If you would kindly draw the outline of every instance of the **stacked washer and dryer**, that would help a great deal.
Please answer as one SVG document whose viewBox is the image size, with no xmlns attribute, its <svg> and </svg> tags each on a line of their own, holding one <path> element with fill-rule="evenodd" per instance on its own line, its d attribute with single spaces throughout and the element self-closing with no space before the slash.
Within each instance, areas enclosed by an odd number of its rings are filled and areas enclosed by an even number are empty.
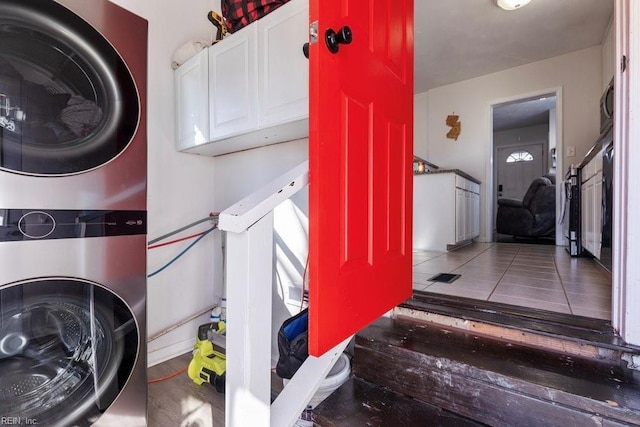
<svg viewBox="0 0 640 427">
<path fill-rule="evenodd" d="M 111 425 L 146 426 L 146 122 L 147 22 L 106 0 L 0 0 L 0 417 L 4 424 L 62 426 Z"/>
</svg>

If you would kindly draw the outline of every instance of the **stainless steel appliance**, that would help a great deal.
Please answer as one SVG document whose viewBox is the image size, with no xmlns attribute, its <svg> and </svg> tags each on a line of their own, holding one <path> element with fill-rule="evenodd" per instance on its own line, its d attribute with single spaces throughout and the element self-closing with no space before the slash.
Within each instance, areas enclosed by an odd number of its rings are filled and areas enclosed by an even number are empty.
<svg viewBox="0 0 640 427">
<path fill-rule="evenodd" d="M 602 206 L 602 228 L 601 247 L 600 262 L 608 271 L 612 271 L 613 223 L 613 166 L 614 145 L 613 143 L 612 130 L 609 134 L 611 138 L 605 143 L 603 153 L 603 166 L 602 171 L 603 175 L 602 188 L 603 193 Z"/>
<path fill-rule="evenodd" d="M 562 220 L 567 224 L 564 229 L 567 246 L 567 250 L 572 257 L 576 257 L 581 255 L 583 250 L 581 240 L 581 182 L 580 169 L 571 164 L 565 176 L 564 185 L 565 200 Z"/>
<path fill-rule="evenodd" d="M 5 422 L 21 425 L 74 426 L 102 425 L 146 426 L 146 316 L 145 309 L 146 279 L 146 215 L 144 211 L 18 210 L 0 210 L 0 257 L 3 266 L 0 270 L 0 414 Z"/>
<path fill-rule="evenodd" d="M 603 158 L 602 167 L 602 199 L 601 203 L 602 215 L 601 249 L 600 254 L 599 261 L 608 271 L 612 271 L 613 223 L 613 184 L 614 164 L 613 160 L 614 150 L 613 130 L 614 108 L 614 80 L 612 79 L 601 98 L 600 104 L 601 118 L 601 134 L 596 144 L 601 147 L 601 154 Z"/>
<path fill-rule="evenodd" d="M 0 5 L 0 189 L 0 208 L 99 209 L 146 209 L 146 124 L 147 22 L 107 0 L 1 0 Z"/>
<path fill-rule="evenodd" d="M 601 97 L 600 102 L 600 133 L 603 134 L 611 127 L 613 126 L 614 106 L 614 80 L 613 77 L 611 81 Z"/>
<path fill-rule="evenodd" d="M 0 415 L 6 423 L 57 426 L 146 426 L 146 122 L 147 22 L 107 0 L 0 0 Z"/>
<path fill-rule="evenodd" d="M 614 152 L 613 129 L 614 107 L 614 79 L 612 79 L 604 93 L 600 101 L 601 111 L 601 142 L 603 149 L 603 164 L 602 171 L 603 175 L 602 192 L 603 197 L 602 204 L 602 226 L 601 249 L 600 263 L 610 271 L 612 271 L 613 223 L 613 185 L 614 163 L 613 158 Z"/>
<path fill-rule="evenodd" d="M 613 195 L 613 157 L 614 153 L 613 122 L 614 112 L 613 108 L 614 102 L 614 86 L 612 80 L 601 97 L 600 102 L 601 121 L 600 125 L 601 133 L 592 148 L 588 151 L 578 169 L 578 178 L 580 176 L 582 169 L 588 166 L 593 159 L 602 157 L 601 168 L 601 184 L 602 188 L 601 197 L 598 192 L 597 209 L 600 214 L 596 217 L 601 219 L 593 231 L 597 236 L 591 255 L 595 256 L 602 265 L 610 272 L 612 268 L 612 258 L 613 236 L 612 231 L 613 205 L 612 201 Z M 589 256 L 589 249 L 585 248 L 583 253 Z M 583 203 L 578 203 L 581 209 Z M 589 232 L 583 231 L 587 236 Z M 583 228 L 581 223 L 581 233 Z"/>
</svg>

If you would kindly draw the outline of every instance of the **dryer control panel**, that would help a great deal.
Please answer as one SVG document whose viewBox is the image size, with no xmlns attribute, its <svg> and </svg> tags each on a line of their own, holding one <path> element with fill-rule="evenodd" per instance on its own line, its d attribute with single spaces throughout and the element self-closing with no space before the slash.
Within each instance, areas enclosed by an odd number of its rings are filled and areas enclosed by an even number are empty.
<svg viewBox="0 0 640 427">
<path fill-rule="evenodd" d="M 51 239 L 102 237 L 146 234 L 147 230 L 146 211 L 110 210 L 54 210 L 32 209 L 0 209 L 0 242 Z"/>
</svg>

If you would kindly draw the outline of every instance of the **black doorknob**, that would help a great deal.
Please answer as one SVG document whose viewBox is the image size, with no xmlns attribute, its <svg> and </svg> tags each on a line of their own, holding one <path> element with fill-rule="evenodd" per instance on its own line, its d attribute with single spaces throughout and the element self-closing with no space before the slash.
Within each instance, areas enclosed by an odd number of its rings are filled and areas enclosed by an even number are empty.
<svg viewBox="0 0 640 427">
<path fill-rule="evenodd" d="M 306 58 L 309 59 L 309 43 L 304 43 L 303 46 L 303 53 Z"/>
<path fill-rule="evenodd" d="M 330 52 L 336 54 L 339 50 L 339 44 L 350 44 L 352 41 L 352 34 L 351 29 L 347 26 L 343 26 L 337 33 L 331 28 L 327 29 L 325 33 L 325 41 L 328 48 Z"/>
</svg>

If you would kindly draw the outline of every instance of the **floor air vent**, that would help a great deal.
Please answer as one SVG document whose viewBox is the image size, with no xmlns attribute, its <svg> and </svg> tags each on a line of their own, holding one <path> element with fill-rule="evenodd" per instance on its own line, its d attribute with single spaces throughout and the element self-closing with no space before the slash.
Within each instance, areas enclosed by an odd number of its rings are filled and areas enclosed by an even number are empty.
<svg viewBox="0 0 640 427">
<path fill-rule="evenodd" d="M 430 281 L 434 281 L 438 282 L 451 283 L 458 279 L 458 278 L 462 276 L 460 274 L 440 273 L 436 275 L 427 280 Z"/>
</svg>

